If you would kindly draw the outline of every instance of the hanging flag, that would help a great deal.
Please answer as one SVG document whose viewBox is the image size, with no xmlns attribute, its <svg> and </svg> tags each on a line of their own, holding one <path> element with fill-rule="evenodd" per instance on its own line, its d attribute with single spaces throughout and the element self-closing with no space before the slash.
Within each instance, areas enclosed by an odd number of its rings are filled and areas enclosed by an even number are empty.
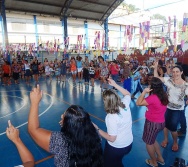
<svg viewBox="0 0 188 167">
<path fill-rule="evenodd" d="M 176 16 L 174 16 L 174 29 L 176 26 Z"/>
<path fill-rule="evenodd" d="M 185 41 L 183 40 L 181 40 L 181 48 L 183 48 Z"/>
<path fill-rule="evenodd" d="M 140 31 L 140 35 L 142 32 L 142 25 L 143 24 L 139 23 Z"/>
<path fill-rule="evenodd" d="M 176 39 L 176 31 L 174 31 L 174 39 Z"/>
<path fill-rule="evenodd" d="M 169 34 L 171 31 L 171 17 L 169 15 L 169 17 L 168 30 Z"/>
</svg>

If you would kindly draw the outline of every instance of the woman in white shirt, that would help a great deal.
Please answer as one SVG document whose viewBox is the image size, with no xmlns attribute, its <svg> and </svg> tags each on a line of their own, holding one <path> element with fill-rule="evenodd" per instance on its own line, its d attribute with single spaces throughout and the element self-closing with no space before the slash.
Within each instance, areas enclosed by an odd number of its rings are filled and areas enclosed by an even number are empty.
<svg viewBox="0 0 188 167">
<path fill-rule="evenodd" d="M 26 59 L 24 65 L 25 70 L 25 74 L 26 84 L 30 84 L 29 83 L 31 77 L 31 74 L 30 65 Z"/>
<path fill-rule="evenodd" d="M 97 125 L 94 125 L 95 127 L 98 131 L 101 136 L 107 140 L 104 151 L 104 167 L 123 167 L 122 161 L 123 157 L 131 151 L 133 139 L 132 130 L 132 118 L 130 109 L 129 104 L 130 106 L 131 97 L 129 92 L 125 89 L 116 84 L 115 80 L 109 79 L 108 78 L 108 83 L 112 86 L 119 90 L 124 96 L 121 100 L 119 96 L 118 96 L 116 92 L 112 90 L 106 90 L 103 92 L 103 96 L 104 106 L 107 114 L 105 120 L 106 125 L 107 129 L 107 132 L 102 131 L 104 130 L 99 129 Z"/>
<path fill-rule="evenodd" d="M 161 144 L 162 147 L 167 147 L 168 143 L 168 131 L 170 131 L 173 139 L 172 150 L 173 151 L 177 152 L 179 150 L 178 141 L 177 139 L 178 135 L 177 131 L 178 125 L 180 121 L 180 118 L 183 113 L 184 107 L 185 105 L 184 98 L 187 94 L 188 96 L 188 83 L 185 82 L 184 78 L 182 78 L 183 72 L 183 68 L 182 70 L 181 66 L 175 65 L 177 66 L 172 67 L 172 77 L 159 77 L 157 70 L 158 66 L 158 62 L 156 62 L 155 65 L 154 72 L 154 76 L 157 77 L 166 85 L 167 89 L 168 98 L 169 102 L 167 106 L 167 110 L 165 114 L 165 122 L 164 135 L 164 139 L 162 143 Z"/>
</svg>

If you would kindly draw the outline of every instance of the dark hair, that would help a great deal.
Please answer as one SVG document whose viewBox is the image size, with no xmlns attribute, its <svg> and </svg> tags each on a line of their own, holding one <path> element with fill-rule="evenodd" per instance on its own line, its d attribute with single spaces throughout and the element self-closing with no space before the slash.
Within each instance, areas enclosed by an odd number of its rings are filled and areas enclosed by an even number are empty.
<svg viewBox="0 0 188 167">
<path fill-rule="evenodd" d="M 98 56 L 98 59 L 102 59 L 104 62 L 104 58 L 102 56 Z"/>
<path fill-rule="evenodd" d="M 180 65 L 176 65 L 172 67 L 172 69 L 177 68 L 181 71 L 179 72 L 183 72 L 183 71 L 183 69 Z M 183 80 L 185 80 L 185 76 L 184 73 L 182 73 L 181 77 L 182 77 Z"/>
<path fill-rule="evenodd" d="M 154 76 L 154 74 L 152 73 L 148 73 L 147 76 L 149 77 L 150 76 Z"/>
<path fill-rule="evenodd" d="M 163 83 L 159 78 L 155 77 L 154 76 L 151 80 L 151 87 L 149 87 L 153 90 L 149 93 L 152 94 L 158 95 L 157 96 L 160 100 L 163 105 L 167 105 L 169 101 L 168 100 L 168 96 L 166 92 L 165 92 L 163 87 Z"/>
<path fill-rule="evenodd" d="M 61 129 L 61 133 L 62 131 L 66 137 L 68 144 L 69 163 L 69 167 L 101 167 L 103 166 L 103 162 L 101 140 L 97 132 L 90 119 L 90 117 L 88 113 L 80 106 L 76 105 L 71 105 L 66 111 L 64 115 L 63 124 Z"/>
<path fill-rule="evenodd" d="M 78 61 L 81 61 L 82 59 L 82 57 L 80 55 L 78 58 Z"/>
<path fill-rule="evenodd" d="M 166 72 L 167 72 L 167 71 L 166 67 L 161 67 L 158 69 L 162 69 L 163 73 L 164 74 L 160 77 L 164 77 Z M 161 75 L 161 73 L 159 72 L 157 73 Z"/>
<path fill-rule="evenodd" d="M 110 114 L 119 113 L 119 107 L 124 108 L 125 108 L 125 105 L 122 103 L 120 98 L 116 92 L 112 90 L 105 90 L 102 95 L 103 96 L 104 106 L 107 113 L 112 113 Z"/>
<path fill-rule="evenodd" d="M 163 73 L 166 73 L 167 71 L 166 67 L 160 67 L 161 70 L 162 68 Z"/>
<path fill-rule="evenodd" d="M 163 62 L 164 61 L 160 60 L 158 61 L 158 65 L 163 66 Z"/>
<path fill-rule="evenodd" d="M 143 70 L 143 68 L 141 67 L 139 67 L 138 71 Z"/>
</svg>

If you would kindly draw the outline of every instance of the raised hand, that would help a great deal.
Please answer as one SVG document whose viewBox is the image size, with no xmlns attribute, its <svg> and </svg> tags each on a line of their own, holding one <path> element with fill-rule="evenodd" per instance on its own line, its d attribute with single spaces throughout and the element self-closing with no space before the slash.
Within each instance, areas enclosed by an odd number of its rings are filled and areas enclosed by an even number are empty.
<svg viewBox="0 0 188 167">
<path fill-rule="evenodd" d="M 157 68 L 158 66 L 158 61 L 155 61 L 154 64 L 154 68 Z"/>
<path fill-rule="evenodd" d="M 109 78 L 107 80 L 109 85 L 114 86 L 116 85 L 116 83 L 113 79 Z"/>
<path fill-rule="evenodd" d="M 8 122 L 8 126 L 6 130 L 6 134 L 9 139 L 13 142 L 15 143 L 20 140 L 19 135 L 19 130 L 12 125 L 10 121 L 10 119 Z"/>
<path fill-rule="evenodd" d="M 150 93 L 152 90 L 153 89 L 147 88 L 146 87 L 143 91 L 146 93 Z"/>
<path fill-rule="evenodd" d="M 34 89 L 30 92 L 30 96 L 31 104 L 33 104 L 38 105 L 42 97 L 42 90 L 41 92 L 40 87 L 38 84 L 36 88 L 32 88 Z"/>
</svg>

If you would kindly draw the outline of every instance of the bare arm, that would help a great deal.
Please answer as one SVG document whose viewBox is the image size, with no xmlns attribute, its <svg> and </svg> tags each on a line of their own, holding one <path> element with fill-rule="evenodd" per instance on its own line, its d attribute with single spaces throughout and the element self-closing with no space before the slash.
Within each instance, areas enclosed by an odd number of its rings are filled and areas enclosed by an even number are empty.
<svg viewBox="0 0 188 167">
<path fill-rule="evenodd" d="M 42 93 L 39 87 L 39 85 L 38 84 L 36 89 L 35 87 L 32 92 L 31 90 L 30 97 L 31 103 L 29 115 L 28 122 L 28 131 L 31 136 L 36 143 L 41 147 L 47 151 L 49 152 L 49 145 L 51 133 L 52 132 L 41 128 L 40 129 L 38 115 L 38 111 L 39 103 L 42 97 Z"/>
<path fill-rule="evenodd" d="M 136 102 L 136 105 L 141 106 L 147 106 L 148 104 L 145 99 L 145 95 L 151 91 L 151 89 L 147 88 L 146 87 L 138 98 Z"/>
<path fill-rule="evenodd" d="M 116 140 L 117 136 L 112 136 L 108 134 L 109 133 L 102 131 L 104 130 L 99 129 L 97 125 L 93 123 L 94 126 L 98 131 L 101 136 L 107 140 L 111 142 L 114 142 Z"/>
<path fill-rule="evenodd" d="M 10 121 L 8 121 L 8 123 L 9 127 L 7 128 L 6 133 L 7 136 L 15 145 L 16 146 L 20 156 L 23 163 L 23 166 L 26 167 L 34 167 L 34 158 L 30 151 L 27 148 L 22 141 L 19 136 L 19 130 L 17 129 L 13 126 L 12 126 Z"/>
<path fill-rule="evenodd" d="M 113 86 L 117 89 L 125 96 L 126 95 L 130 95 L 130 92 L 125 89 L 117 84 L 116 83 L 114 80 L 110 79 L 108 79 L 108 83 L 112 86 Z"/>
</svg>

